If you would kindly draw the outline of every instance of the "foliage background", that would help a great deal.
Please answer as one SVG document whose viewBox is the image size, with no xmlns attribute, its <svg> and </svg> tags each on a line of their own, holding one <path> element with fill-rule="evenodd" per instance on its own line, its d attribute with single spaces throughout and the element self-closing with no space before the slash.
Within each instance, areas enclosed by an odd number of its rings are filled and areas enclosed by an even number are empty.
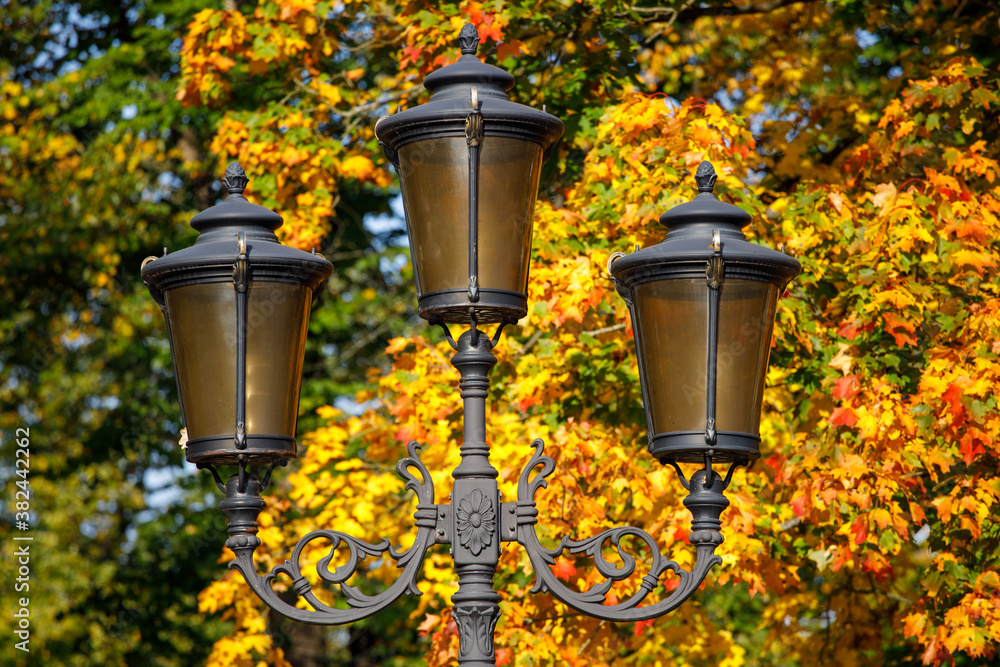
<svg viewBox="0 0 1000 667">
<path fill-rule="evenodd" d="M 490 431 L 503 493 L 510 498 L 533 437 L 545 438 L 559 470 L 540 498 L 546 540 L 627 523 L 647 528 L 682 565 L 691 560 L 677 481 L 645 457 L 640 400 L 626 313 L 603 274 L 608 254 L 658 241 L 657 215 L 694 194 L 689 171 L 706 156 L 721 170 L 719 194 L 755 214 L 749 235 L 798 256 L 805 269 L 781 303 L 765 400 L 764 459 L 738 477 L 725 518 L 724 564 L 689 604 L 657 622 L 618 626 L 576 617 L 546 596 L 529 596 L 530 566 L 519 547 L 506 548 L 497 581 L 505 600 L 498 638 L 500 664 L 814 665 L 993 664 L 1000 635 L 998 556 L 998 308 L 998 9 L 986 0 L 871 2 L 683 2 L 646 6 L 615 1 L 407 3 L 232 2 L 23 3 L 0 1 L 0 396 L 5 510 L 2 519 L 4 618 L 12 611 L 13 430 L 28 425 L 32 434 L 32 664 L 453 664 L 457 639 L 447 606 L 454 584 L 445 552 L 427 558 L 425 595 L 349 629 L 317 630 L 273 619 L 220 564 L 225 525 L 209 480 L 180 472 L 179 416 L 161 319 L 137 276 L 142 257 L 194 241 L 186 221 L 221 197 L 216 177 L 233 158 L 248 168 L 251 199 L 283 213 L 285 242 L 321 249 L 338 267 L 312 318 L 300 423 L 304 453 L 270 494 L 261 564 L 270 568 L 307 529 L 334 524 L 358 536 L 407 544 L 412 504 L 392 470 L 406 440 L 419 439 L 442 498 L 457 460 L 458 404 L 447 345 L 414 318 L 407 254 L 399 226 L 371 216 L 390 213 L 396 186 L 371 132 L 378 116 L 424 101 L 421 76 L 457 57 L 453 36 L 470 19 L 481 30 L 480 56 L 516 74 L 515 99 L 563 117 L 568 133 L 544 174 L 536 217 L 529 318 L 504 337 L 491 396 Z M 558 564 L 559 576 L 582 586 L 594 576 L 584 562 Z M 362 585 L 382 586 L 394 573 L 373 566 Z M 356 414 L 330 407 L 347 395 L 366 409 Z"/>
</svg>

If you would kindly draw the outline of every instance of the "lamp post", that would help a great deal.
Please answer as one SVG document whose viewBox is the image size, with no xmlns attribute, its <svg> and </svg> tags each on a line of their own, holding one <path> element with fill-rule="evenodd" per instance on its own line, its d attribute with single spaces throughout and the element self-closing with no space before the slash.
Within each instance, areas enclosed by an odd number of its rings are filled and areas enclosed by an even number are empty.
<svg viewBox="0 0 1000 667">
<path fill-rule="evenodd" d="M 759 457 L 759 417 L 775 306 L 785 284 L 799 272 L 796 260 L 747 241 L 740 230 L 750 216 L 711 195 L 716 176 L 707 161 L 698 169 L 699 196 L 660 217 L 669 230 L 663 243 L 609 260 L 609 272 L 633 319 L 651 454 L 678 469 L 693 519 L 690 538 L 698 557 L 691 572 L 662 556 L 652 535 L 632 527 L 615 528 L 581 541 L 564 538 L 553 550 L 542 547 L 534 529 L 539 517 L 534 495 L 555 469 L 540 440 L 520 476 L 516 502 L 501 502 L 486 436 L 485 408 L 494 353 L 504 327 L 526 315 L 532 212 L 541 165 L 563 132 L 562 123 L 551 115 L 510 102 L 506 94 L 515 81 L 509 74 L 476 59 L 477 31 L 467 24 L 459 37 L 463 57 L 424 80 L 433 97 L 425 105 L 379 120 L 375 132 L 382 148 L 399 173 L 422 318 L 442 327 L 455 353 L 451 360 L 460 375 L 464 435 L 450 503 L 437 503 L 431 478 L 412 441 L 396 469 L 417 496 L 416 537 L 410 549 L 398 553 L 385 539 L 375 545 L 335 530 L 317 530 L 301 538 L 290 559 L 265 576 L 258 575 L 253 559 L 262 492 L 273 469 L 295 455 L 294 426 L 306 320 L 312 295 L 333 269 L 323 258 L 279 245 L 273 234 L 281 217 L 246 202 L 241 193 L 247 181 L 235 164 L 224 179 L 231 197 L 191 221 L 202 234 L 192 248 L 144 263 L 142 275 L 166 317 L 185 421 L 190 433 L 187 459 L 211 470 L 225 497 L 219 504 L 230 520 L 228 546 L 237 556 L 230 564 L 269 606 L 286 617 L 313 624 L 344 624 L 372 615 L 405 594 L 416 594 L 423 555 L 436 544 L 450 545 L 459 585 L 451 601 L 460 639 L 459 664 L 474 667 L 495 665 L 494 630 L 501 611 L 493 582 L 503 541 L 523 545 L 535 570 L 535 591 L 548 592 L 579 612 L 610 621 L 645 621 L 675 609 L 695 591 L 711 567 L 722 562 L 714 552 L 722 542 L 720 514 L 730 504 L 723 494 L 736 468 Z M 349 607 L 337 609 L 318 600 L 298 563 L 304 547 L 317 538 L 331 542 L 331 551 L 316 567 L 320 580 L 339 585 Z M 395 583 L 373 596 L 344 584 L 366 556 L 392 559 L 401 571 Z M 565 586 L 549 568 L 566 551 L 590 556 L 604 581 L 583 593 Z M 633 597 L 613 605 L 603 604 L 612 584 L 633 575 L 637 563 L 620 545 L 626 536 L 646 543 L 652 562 Z M 640 606 L 668 569 L 678 574 L 680 585 L 658 603 Z M 301 609 L 278 596 L 271 584 L 282 574 L 311 609 Z M 677 462 L 696 462 L 705 466 L 685 480 Z M 609 563 L 601 551 L 609 543 L 616 548 L 622 564 Z M 237 472 L 223 483 L 218 465 L 237 465 Z M 346 562 L 330 570 L 338 548 L 347 550 Z M 271 317 L 251 327 L 251 316 L 267 308 Z M 469 325 L 455 341 L 448 323 Z M 731 465 L 725 478 L 712 468 L 720 462 Z M 496 324 L 492 337 L 479 329 L 482 324 Z M 251 468 L 267 465 L 263 480 Z"/>
</svg>

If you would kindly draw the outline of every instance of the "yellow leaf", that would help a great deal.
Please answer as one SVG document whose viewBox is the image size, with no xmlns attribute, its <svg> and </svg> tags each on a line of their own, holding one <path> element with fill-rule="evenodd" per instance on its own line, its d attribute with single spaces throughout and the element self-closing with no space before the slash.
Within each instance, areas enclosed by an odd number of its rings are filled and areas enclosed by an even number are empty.
<svg viewBox="0 0 1000 667">
<path fill-rule="evenodd" d="M 869 514 L 871 519 L 875 522 L 879 529 L 884 529 L 892 523 L 892 518 L 889 512 L 882 508 L 875 508 Z"/>
</svg>

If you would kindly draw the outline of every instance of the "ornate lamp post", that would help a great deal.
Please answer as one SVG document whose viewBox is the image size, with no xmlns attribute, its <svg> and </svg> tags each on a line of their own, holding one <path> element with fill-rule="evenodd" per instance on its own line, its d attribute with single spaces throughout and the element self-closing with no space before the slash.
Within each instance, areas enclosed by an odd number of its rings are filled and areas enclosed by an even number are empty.
<svg viewBox="0 0 1000 667">
<path fill-rule="evenodd" d="M 191 438 L 187 459 L 211 470 L 226 497 L 219 505 L 231 520 L 227 545 L 237 556 L 231 564 L 270 607 L 289 618 L 313 624 L 346 624 L 373 614 L 405 594 L 418 594 L 417 581 L 425 551 L 437 544 L 451 545 L 459 587 L 452 599 L 460 640 L 459 664 L 474 667 L 494 666 L 494 630 L 501 611 L 493 584 L 502 542 L 519 542 L 527 551 L 535 573 L 535 591 L 546 591 L 581 613 L 612 621 L 645 621 L 673 610 L 691 595 L 719 559 L 721 512 L 730 504 L 723 494 L 736 468 L 759 456 L 759 417 L 774 310 L 785 284 L 799 272 L 796 260 L 747 241 L 740 230 L 750 216 L 710 194 L 716 178 L 708 162 L 698 168 L 699 196 L 660 217 L 670 231 L 662 243 L 626 256 L 618 252 L 608 265 L 618 292 L 629 305 L 635 332 L 651 452 L 663 463 L 704 462 L 704 468 L 684 479 L 698 560 L 690 573 L 662 555 L 651 535 L 632 527 L 615 528 L 580 542 L 564 538 L 554 550 L 542 547 L 534 530 L 539 516 L 533 496 L 555 468 L 540 442 L 520 476 L 517 501 L 502 504 L 486 438 L 485 402 L 502 328 L 525 315 L 532 212 L 541 164 L 563 132 L 561 121 L 545 113 L 512 103 L 505 93 L 515 83 L 510 75 L 475 58 L 478 34 L 467 24 L 461 34 L 462 59 L 426 77 L 430 103 L 378 121 L 375 134 L 400 176 L 422 317 L 443 327 L 452 346 L 464 406 L 462 460 L 454 471 L 453 503 L 436 503 L 430 475 L 411 441 L 397 470 L 417 496 L 416 539 L 408 551 L 396 552 L 386 540 L 374 545 L 335 530 L 319 530 L 302 537 L 288 561 L 261 577 L 253 563 L 261 492 L 273 468 L 294 456 L 294 420 L 309 298 L 332 269 L 325 259 L 280 246 L 271 233 L 281 221 L 277 215 L 244 202 L 234 166 L 226 176 L 231 199 L 195 217 L 191 224 L 203 233 L 193 248 L 145 263 L 142 275 L 167 318 L 184 416 Z M 298 562 L 305 546 L 318 538 L 331 542 L 331 552 L 316 565 L 323 582 L 340 585 L 349 608 L 327 606 L 316 597 Z M 367 595 L 345 584 L 365 556 L 393 559 L 401 570 L 396 582 L 378 595 Z M 583 593 L 567 588 L 549 568 L 565 552 L 589 555 L 606 581 Z M 633 597 L 614 605 L 603 604 L 613 583 L 632 576 L 636 563 L 619 542 L 628 535 L 646 543 L 651 556 L 650 568 Z M 679 575 L 679 587 L 658 603 L 640 606 L 668 569 Z M 280 573 L 289 576 L 294 590 L 312 609 L 301 609 L 281 598 L 271 585 Z M 247 324 L 255 309 L 271 303 L 272 317 L 255 327 Z M 616 547 L 623 565 L 607 562 L 601 551 L 607 542 Z M 214 465 L 236 464 L 238 471 L 224 484 Z M 469 329 L 454 341 L 446 323 L 468 323 Z M 262 482 L 247 468 L 255 463 L 269 466 Z M 347 563 L 329 569 L 340 547 L 347 549 Z M 717 462 L 731 464 L 725 479 L 712 468 Z M 484 323 L 498 324 L 492 338 L 477 328 Z"/>
</svg>

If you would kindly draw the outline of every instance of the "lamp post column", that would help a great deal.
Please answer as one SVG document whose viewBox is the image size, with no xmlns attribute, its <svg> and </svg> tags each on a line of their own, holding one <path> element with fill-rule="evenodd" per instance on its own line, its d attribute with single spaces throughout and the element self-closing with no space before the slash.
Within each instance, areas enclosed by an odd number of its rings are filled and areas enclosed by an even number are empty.
<svg viewBox="0 0 1000 667">
<path fill-rule="evenodd" d="M 452 597 L 454 618 L 459 632 L 459 665 L 471 667 L 491 667 L 495 665 L 494 636 L 495 627 L 500 615 L 500 596 L 494 591 L 493 580 L 499 561 L 500 550 L 498 472 L 489 461 L 489 447 L 486 441 L 486 425 L 485 406 L 489 385 L 488 373 L 496 363 L 490 338 L 480 331 L 466 331 L 458 340 L 452 362 L 461 374 L 459 384 L 463 401 L 464 440 L 461 446 L 462 460 L 453 472 L 454 486 L 452 506 L 454 520 L 452 547 L 459 587 L 458 592 Z"/>
</svg>

